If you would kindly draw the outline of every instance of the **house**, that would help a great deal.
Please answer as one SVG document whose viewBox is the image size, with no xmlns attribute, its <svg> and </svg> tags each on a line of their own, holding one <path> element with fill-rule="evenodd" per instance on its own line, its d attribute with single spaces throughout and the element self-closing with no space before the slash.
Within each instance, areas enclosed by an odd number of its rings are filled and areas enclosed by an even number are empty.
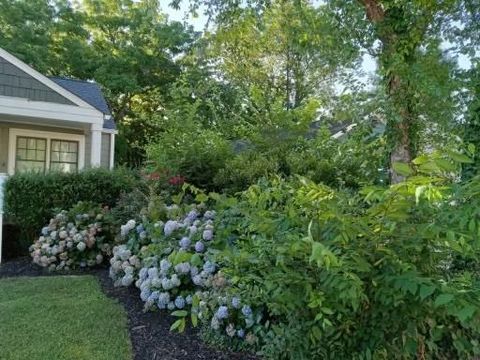
<svg viewBox="0 0 480 360">
<path fill-rule="evenodd" d="M 115 127 L 109 109 L 99 86 L 93 82 L 44 76 L 14 56 L 0 48 L 0 175 L 11 175 L 19 171 L 33 170 L 43 172 L 50 170 L 71 172 L 91 167 L 101 167 L 112 168 L 114 163 Z"/>
</svg>

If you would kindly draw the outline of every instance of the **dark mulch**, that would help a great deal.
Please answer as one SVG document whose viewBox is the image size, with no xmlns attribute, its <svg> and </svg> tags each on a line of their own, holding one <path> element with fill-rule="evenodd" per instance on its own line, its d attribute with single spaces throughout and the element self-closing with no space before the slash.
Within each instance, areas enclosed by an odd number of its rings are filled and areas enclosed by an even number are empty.
<svg viewBox="0 0 480 360">
<path fill-rule="evenodd" d="M 115 288 L 109 278 L 107 269 L 97 269 L 71 272 L 67 274 L 89 274 L 97 276 L 102 288 L 106 295 L 119 301 L 124 307 L 128 316 L 128 324 L 135 360 L 240 360 L 255 360 L 256 357 L 246 354 L 214 350 L 202 342 L 194 329 L 188 329 L 182 334 L 169 332 L 169 328 L 175 319 L 164 312 L 143 313 L 143 304 L 140 300 L 138 290 L 132 287 L 128 288 Z M 33 264 L 28 257 L 8 261 L 0 265 L 0 277 L 25 276 L 39 276 L 55 275 L 59 273 L 51 273 Z"/>
</svg>

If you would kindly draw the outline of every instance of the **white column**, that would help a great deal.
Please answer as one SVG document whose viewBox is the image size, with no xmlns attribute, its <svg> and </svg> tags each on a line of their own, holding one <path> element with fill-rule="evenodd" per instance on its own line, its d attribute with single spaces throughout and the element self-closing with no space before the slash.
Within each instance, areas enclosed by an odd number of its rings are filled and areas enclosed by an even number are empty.
<svg viewBox="0 0 480 360">
<path fill-rule="evenodd" d="M 92 124 L 91 127 L 91 167 L 99 167 L 101 164 L 101 154 L 102 126 L 97 124 Z"/>
<path fill-rule="evenodd" d="M 110 136 L 110 156 L 109 165 L 110 169 L 113 169 L 114 167 L 114 162 L 115 144 L 115 133 L 112 132 Z"/>
<path fill-rule="evenodd" d="M 3 210 L 4 188 L 4 183 L 6 180 L 6 175 L 4 174 L 0 174 L 0 265 L 2 261 L 2 250 L 3 224 Z"/>
</svg>

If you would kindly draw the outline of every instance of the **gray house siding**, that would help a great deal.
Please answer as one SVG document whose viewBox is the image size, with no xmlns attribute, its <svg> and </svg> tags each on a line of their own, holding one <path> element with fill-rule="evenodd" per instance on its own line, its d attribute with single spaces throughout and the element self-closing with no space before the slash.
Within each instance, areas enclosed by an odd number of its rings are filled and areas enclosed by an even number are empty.
<svg viewBox="0 0 480 360">
<path fill-rule="evenodd" d="M 6 126 L 2 126 L 2 124 L 0 124 L 0 173 L 7 173 L 8 169 L 7 167 L 8 157 L 8 129 Z"/>
<path fill-rule="evenodd" d="M 90 168 L 91 166 L 91 136 L 89 132 L 86 132 L 85 135 L 85 168 Z"/>
<path fill-rule="evenodd" d="M 109 168 L 110 160 L 110 134 L 104 133 L 102 136 L 101 154 L 100 158 L 102 162 L 100 163 L 101 167 Z M 91 168 L 91 137 L 90 132 L 85 132 L 85 168 Z"/>
<path fill-rule="evenodd" d="M 0 58 L 0 96 L 5 96 L 22 98 L 26 98 L 33 101 L 40 101 L 71 105 L 75 105 L 75 104 L 51 89 L 1 57 Z"/>
<path fill-rule="evenodd" d="M 104 167 L 109 168 L 110 160 L 110 134 L 102 134 L 101 155 L 101 166 Z"/>
</svg>

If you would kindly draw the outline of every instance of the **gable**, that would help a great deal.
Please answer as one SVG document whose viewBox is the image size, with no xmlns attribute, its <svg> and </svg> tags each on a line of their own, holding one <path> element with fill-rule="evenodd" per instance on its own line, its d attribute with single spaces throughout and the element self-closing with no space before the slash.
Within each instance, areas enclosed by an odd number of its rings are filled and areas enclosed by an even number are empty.
<svg viewBox="0 0 480 360">
<path fill-rule="evenodd" d="M 77 105 L 71 101 L 50 88 L 24 71 L 5 59 L 4 57 L 0 56 L 0 96 L 4 96 L 21 98 L 25 98 L 32 101 L 39 101 L 70 105 Z"/>
</svg>

